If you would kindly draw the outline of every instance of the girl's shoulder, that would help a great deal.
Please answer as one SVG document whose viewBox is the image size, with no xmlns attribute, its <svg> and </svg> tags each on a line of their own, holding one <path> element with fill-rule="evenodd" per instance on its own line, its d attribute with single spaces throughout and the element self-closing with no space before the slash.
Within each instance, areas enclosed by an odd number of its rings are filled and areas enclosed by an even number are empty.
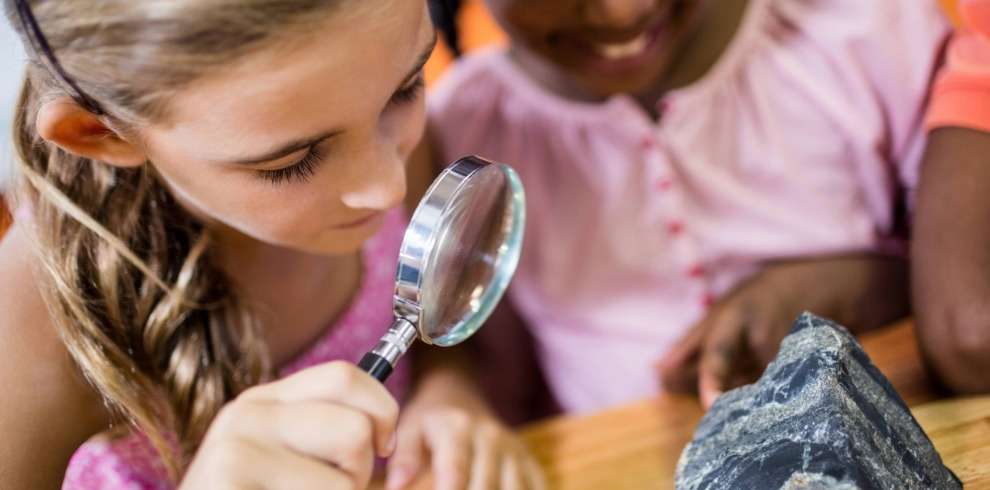
<svg viewBox="0 0 990 490">
<path fill-rule="evenodd" d="M 889 1 L 865 2 L 858 0 L 750 0 L 741 27 L 717 64 L 733 67 L 723 72 L 731 73 L 742 71 L 752 75 L 751 70 L 774 70 L 784 72 L 812 65 L 821 70 L 849 68 L 848 64 L 854 64 L 866 72 L 875 67 L 879 70 L 907 66 L 939 49 L 952 28 L 937 2 L 929 0 L 912 2 Z"/>
<path fill-rule="evenodd" d="M 60 484 L 63 473 L 75 449 L 87 439 L 108 426 L 108 415 L 99 397 L 85 380 L 56 331 L 44 301 L 38 278 L 39 264 L 23 227 L 15 224 L 0 241 L 0 324 L 0 383 L 5 392 L 0 401 L 0 469 L 4 467 L 3 481 L 13 488 L 50 488 Z"/>
<path fill-rule="evenodd" d="M 940 50 L 946 37 L 951 31 L 951 25 L 937 2 L 931 0 L 906 2 L 894 1 L 866 2 L 859 0 L 751 0 L 757 26 L 752 35 L 759 39 L 758 48 L 770 46 L 792 52 L 794 56 L 812 56 L 818 51 L 829 53 L 830 57 L 854 59 L 865 65 L 908 65 L 911 55 L 924 56 L 934 49 Z"/>
<path fill-rule="evenodd" d="M 860 0 L 749 0 L 749 5 L 736 35 L 717 61 L 700 80 L 670 92 L 667 97 L 674 106 L 708 109 L 707 114 L 719 119 L 724 117 L 726 104 L 734 104 L 755 112 L 766 106 L 765 101 L 799 100 L 802 104 L 770 104 L 774 118 L 782 111 L 806 111 L 808 107 L 820 109 L 822 113 L 842 114 L 843 126 L 848 126 L 851 118 L 869 120 L 870 124 L 882 124 L 887 119 L 898 125 L 910 124 L 924 104 L 931 79 L 940 62 L 945 41 L 951 33 L 951 26 L 935 0 L 864 2 Z M 682 111 L 686 118 L 698 119 L 694 111 Z M 900 133 L 910 129 L 896 128 Z"/>
</svg>

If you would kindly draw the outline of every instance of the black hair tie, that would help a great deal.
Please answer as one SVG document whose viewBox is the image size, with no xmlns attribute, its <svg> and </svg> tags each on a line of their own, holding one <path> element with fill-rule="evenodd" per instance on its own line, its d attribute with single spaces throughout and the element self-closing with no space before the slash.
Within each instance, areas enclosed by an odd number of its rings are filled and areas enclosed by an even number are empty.
<svg viewBox="0 0 990 490">
<path fill-rule="evenodd" d="M 28 0 L 13 0 L 30 45 L 36 56 L 44 59 L 49 70 L 59 81 L 62 86 L 72 97 L 78 103 L 94 114 L 101 115 L 106 114 L 96 101 L 90 97 L 72 80 L 58 61 L 50 47 L 28 5 Z"/>
</svg>

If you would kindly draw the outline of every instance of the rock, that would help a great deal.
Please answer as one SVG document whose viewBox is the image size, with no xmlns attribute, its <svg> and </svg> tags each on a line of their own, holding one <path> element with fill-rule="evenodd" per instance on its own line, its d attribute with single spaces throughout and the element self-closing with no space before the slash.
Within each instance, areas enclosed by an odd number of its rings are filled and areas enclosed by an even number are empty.
<svg viewBox="0 0 990 490">
<path fill-rule="evenodd" d="M 935 489 L 963 488 L 957 477 L 942 463 L 941 458 L 896 391 L 873 364 L 856 339 L 841 326 L 806 312 L 798 317 L 777 356 L 757 382 L 725 393 L 719 397 L 697 427 L 693 440 L 681 454 L 674 481 L 677 489 Z"/>
</svg>

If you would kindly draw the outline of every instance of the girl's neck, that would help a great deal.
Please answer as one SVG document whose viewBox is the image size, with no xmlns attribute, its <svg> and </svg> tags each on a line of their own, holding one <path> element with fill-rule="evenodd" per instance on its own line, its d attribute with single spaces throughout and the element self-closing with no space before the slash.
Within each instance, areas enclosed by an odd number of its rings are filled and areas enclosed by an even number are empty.
<svg viewBox="0 0 990 490">
<path fill-rule="evenodd" d="M 363 267 L 361 251 L 339 256 L 328 256 L 298 251 L 262 242 L 229 229 L 218 232 L 218 256 L 235 289 L 250 309 L 258 315 L 264 330 L 263 334 L 274 366 L 278 367 L 293 359 L 320 338 L 347 309 L 361 284 Z"/>
<path fill-rule="evenodd" d="M 732 42 L 741 24 L 750 0 L 711 0 L 711 4 L 703 14 L 695 31 L 689 36 L 668 68 L 644 91 L 629 94 L 655 119 L 659 118 L 656 107 L 658 101 L 669 91 L 689 85 L 701 79 L 718 61 Z M 614 94 L 600 94 L 589 91 L 557 68 L 523 47 L 513 44 L 510 49 L 511 55 L 530 76 L 549 90 L 564 98 L 587 102 L 600 102 Z"/>
<path fill-rule="evenodd" d="M 668 91 L 687 86 L 696 82 L 706 75 L 725 53 L 736 37 L 751 2 L 747 0 L 712 0 L 712 5 L 700 21 L 698 28 L 687 41 L 662 81 L 658 86 L 658 93 L 652 94 L 654 103 Z"/>
</svg>

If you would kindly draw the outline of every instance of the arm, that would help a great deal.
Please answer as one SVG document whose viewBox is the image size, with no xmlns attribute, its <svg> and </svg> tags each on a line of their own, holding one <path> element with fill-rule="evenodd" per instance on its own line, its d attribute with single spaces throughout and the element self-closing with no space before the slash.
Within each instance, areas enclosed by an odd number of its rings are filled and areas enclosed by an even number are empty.
<svg viewBox="0 0 990 490">
<path fill-rule="evenodd" d="M 663 385 L 674 391 L 699 391 L 704 407 L 708 407 L 722 391 L 750 382 L 759 376 L 776 355 L 795 318 L 804 310 L 834 319 L 856 333 L 880 326 L 901 318 L 910 312 L 909 299 L 908 263 L 904 258 L 875 255 L 855 255 L 775 262 L 768 264 L 756 275 L 719 300 L 658 365 Z"/>
<path fill-rule="evenodd" d="M 0 488 L 60 489 L 70 458 L 78 447 L 90 437 L 108 427 L 109 417 L 98 395 L 84 379 L 50 322 L 47 309 L 35 284 L 30 246 L 21 229 L 15 225 L 0 243 L 0 326 L 0 384 L 4 389 L 0 404 Z"/>
<path fill-rule="evenodd" d="M 931 133 L 922 168 L 915 215 L 912 272 L 914 276 L 913 296 L 916 313 L 916 326 L 922 351 L 938 379 L 949 389 L 962 392 L 990 392 L 990 379 L 985 374 L 990 372 L 990 133 L 958 128 L 940 128 Z"/>
</svg>

